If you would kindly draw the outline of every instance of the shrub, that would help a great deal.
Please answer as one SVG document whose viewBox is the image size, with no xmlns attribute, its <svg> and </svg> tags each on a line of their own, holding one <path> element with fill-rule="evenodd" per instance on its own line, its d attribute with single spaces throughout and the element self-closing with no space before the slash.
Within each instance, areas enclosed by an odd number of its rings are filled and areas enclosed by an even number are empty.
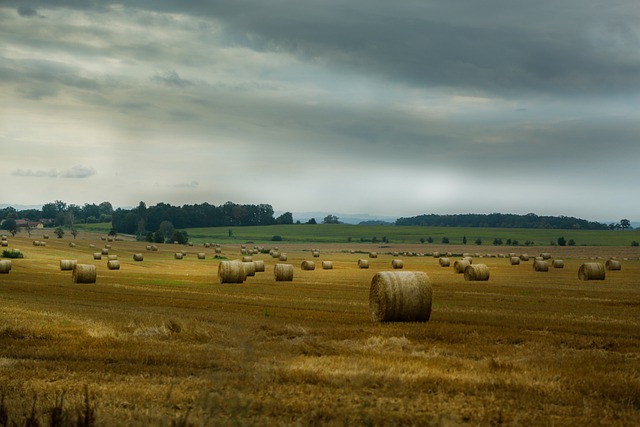
<svg viewBox="0 0 640 427">
<path fill-rule="evenodd" d="M 631 246 L 633 247 L 637 247 L 640 246 L 640 243 L 634 240 L 634 241 L 631 242 Z"/>
<path fill-rule="evenodd" d="M 22 258 L 25 256 L 19 251 L 18 251 L 11 249 L 13 250 L 3 250 L 2 258 Z"/>
<path fill-rule="evenodd" d="M 282 236 L 278 235 L 274 235 L 271 239 L 273 241 L 283 241 Z"/>
</svg>

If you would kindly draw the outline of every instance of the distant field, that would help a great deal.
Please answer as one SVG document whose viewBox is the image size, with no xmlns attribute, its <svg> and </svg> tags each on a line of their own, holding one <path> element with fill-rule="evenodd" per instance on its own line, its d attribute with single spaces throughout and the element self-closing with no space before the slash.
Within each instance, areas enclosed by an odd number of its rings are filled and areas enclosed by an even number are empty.
<svg viewBox="0 0 640 427">
<path fill-rule="evenodd" d="M 315 242 L 340 243 L 370 241 L 375 237 L 379 244 L 385 239 L 392 243 L 420 243 L 420 239 L 424 239 L 426 247 L 429 236 L 433 239 L 433 245 L 441 246 L 443 237 L 447 237 L 451 244 L 462 244 L 464 235 L 467 239 L 467 246 L 474 247 L 477 239 L 481 239 L 483 247 L 492 247 L 494 239 L 502 239 L 505 248 L 507 239 L 517 240 L 520 246 L 524 246 L 526 241 L 531 241 L 536 246 L 546 246 L 557 242 L 558 237 L 563 237 L 568 241 L 573 239 L 577 245 L 598 246 L 629 246 L 633 240 L 640 241 L 640 231 L 635 230 L 617 231 L 548 230 L 532 229 L 478 228 L 399 226 L 366 226 L 341 224 L 337 225 L 327 224 L 307 225 L 298 225 L 243 227 L 198 228 L 187 229 L 190 237 L 194 242 L 219 241 L 228 241 L 237 242 L 250 241 L 263 243 L 268 242 L 275 236 L 280 236 L 285 242 Z M 228 230 L 232 230 L 233 238 L 229 239 Z"/>
<path fill-rule="evenodd" d="M 274 282 L 273 271 L 277 260 L 266 254 L 252 255 L 267 268 L 241 284 L 219 284 L 213 248 L 160 244 L 157 252 L 146 251 L 146 242 L 114 241 L 108 254 L 119 256 L 120 270 L 108 270 L 106 258 L 94 260 L 92 254 L 108 243 L 85 230 L 76 238 L 46 239 L 46 246 L 32 246 L 42 235 L 10 237 L 8 249 L 20 248 L 25 258 L 12 260 L 12 271 L 0 275 L 0 412 L 9 425 L 48 425 L 53 413 L 68 421 L 57 425 L 152 426 L 283 425 L 375 425 L 476 426 L 521 425 L 534 426 L 637 425 L 640 418 L 640 317 L 640 250 L 628 246 L 520 247 L 513 252 L 535 255 L 544 250 L 564 260 L 564 268 L 533 272 L 532 260 L 513 267 L 507 258 L 487 255 L 491 246 L 474 256 L 473 262 L 487 264 L 491 276 L 488 282 L 467 282 L 450 267 L 441 267 L 436 257 L 410 255 L 429 245 L 392 243 L 388 249 L 372 243 L 270 242 L 286 254 L 295 271 L 293 282 Z M 374 273 L 391 269 L 392 259 L 402 258 L 405 270 L 427 272 L 433 286 L 433 306 L 430 322 L 378 323 L 370 321 L 369 288 Z M 581 282 L 576 273 L 583 261 L 604 262 L 610 255 L 620 258 L 622 270 L 607 272 L 605 280 Z M 96 284 L 72 284 L 70 271 L 60 271 L 61 258 L 97 266 Z M 206 235 L 202 240 L 221 240 L 223 258 L 241 258 L 241 244 Z M 431 245 L 433 249 L 464 251 L 462 245 Z M 316 270 L 301 270 L 301 262 L 315 260 Z M 370 259 L 370 269 L 357 268 L 359 258 Z M 332 260 L 334 269 L 322 270 L 321 261 Z M 178 250 L 188 253 L 181 261 L 173 257 Z M 306 230 L 331 230 L 333 226 L 316 226 Z M 132 261 L 136 252 L 145 255 L 142 262 Z M 379 250 L 379 258 L 368 258 L 370 250 Z M 312 256 L 311 247 L 321 250 L 318 259 Z M 195 253 L 205 252 L 206 260 L 198 260 Z"/>
<path fill-rule="evenodd" d="M 271 242 L 274 236 L 279 236 L 286 242 L 295 243 L 304 242 L 349 243 L 370 242 L 375 238 L 381 245 L 385 237 L 388 242 L 397 244 L 420 243 L 423 238 L 426 249 L 429 245 L 428 238 L 434 239 L 432 245 L 441 246 L 443 237 L 447 237 L 452 245 L 462 244 L 465 235 L 469 247 L 478 246 L 475 242 L 480 239 L 483 247 L 492 247 L 494 239 L 502 239 L 504 247 L 509 247 L 506 243 L 508 239 L 519 241 L 517 246 L 524 246 L 527 241 L 533 242 L 533 246 L 547 246 L 557 243 L 558 237 L 564 237 L 568 241 L 573 239 L 578 246 L 630 246 L 632 241 L 640 241 L 640 230 L 611 231 L 607 230 L 588 231 L 584 230 L 511 229 L 507 228 L 426 227 L 412 226 L 375 226 L 340 224 L 319 224 L 313 225 L 303 224 L 295 225 L 193 228 L 186 229 L 191 240 L 198 243 L 211 242 L 219 242 L 240 243 L 247 242 L 264 243 Z M 86 224 L 76 226 L 79 230 L 107 234 L 111 227 L 110 223 L 103 224 Z M 232 237 L 228 236 L 231 229 Z"/>
</svg>

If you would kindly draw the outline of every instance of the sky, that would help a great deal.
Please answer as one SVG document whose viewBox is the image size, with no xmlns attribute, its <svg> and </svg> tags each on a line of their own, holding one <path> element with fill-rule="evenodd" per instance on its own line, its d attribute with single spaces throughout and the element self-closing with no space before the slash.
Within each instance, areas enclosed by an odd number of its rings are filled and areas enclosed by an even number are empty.
<svg viewBox="0 0 640 427">
<path fill-rule="evenodd" d="M 34 205 L 60 200 L 75 204 L 111 202 L 114 206 L 211 203 L 271 204 L 275 211 L 313 211 L 406 217 L 428 213 L 506 213 L 574 216 L 591 220 L 640 219 L 640 26 L 638 1 L 552 0 L 529 1 L 509 0 L 410 1 L 352 0 L 107 1 L 64 0 L 0 2 L 0 203 Z"/>
</svg>

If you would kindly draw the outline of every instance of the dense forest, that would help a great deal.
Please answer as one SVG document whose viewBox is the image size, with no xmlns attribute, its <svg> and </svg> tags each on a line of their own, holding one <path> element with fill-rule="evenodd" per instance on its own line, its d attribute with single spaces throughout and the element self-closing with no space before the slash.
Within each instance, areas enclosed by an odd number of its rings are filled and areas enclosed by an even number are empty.
<svg viewBox="0 0 640 427">
<path fill-rule="evenodd" d="M 493 213 L 491 214 L 467 214 L 445 215 L 427 214 L 405 218 L 400 218 L 396 220 L 396 225 L 412 226 L 453 227 L 510 228 L 567 229 L 596 230 L 604 230 L 612 228 L 602 223 L 589 221 L 572 217 L 562 216 L 557 217 L 551 216 L 541 216 L 531 213 L 524 215 Z M 629 228 L 628 220 L 621 220 L 622 228 Z"/>
</svg>

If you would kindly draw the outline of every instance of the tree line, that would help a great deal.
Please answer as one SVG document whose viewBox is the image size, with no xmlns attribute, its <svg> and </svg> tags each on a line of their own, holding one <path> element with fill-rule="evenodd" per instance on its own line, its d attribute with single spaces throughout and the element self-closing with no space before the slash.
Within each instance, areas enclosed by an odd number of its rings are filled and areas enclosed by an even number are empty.
<svg viewBox="0 0 640 427">
<path fill-rule="evenodd" d="M 541 216 L 531 213 L 524 215 L 494 213 L 490 214 L 455 214 L 451 215 L 425 214 L 412 217 L 403 217 L 396 220 L 395 225 L 412 226 L 453 227 L 509 228 L 565 229 L 596 230 L 606 230 L 611 228 L 602 223 L 566 216 Z M 620 223 L 620 229 L 630 228 L 629 220 L 623 219 Z"/>
</svg>

